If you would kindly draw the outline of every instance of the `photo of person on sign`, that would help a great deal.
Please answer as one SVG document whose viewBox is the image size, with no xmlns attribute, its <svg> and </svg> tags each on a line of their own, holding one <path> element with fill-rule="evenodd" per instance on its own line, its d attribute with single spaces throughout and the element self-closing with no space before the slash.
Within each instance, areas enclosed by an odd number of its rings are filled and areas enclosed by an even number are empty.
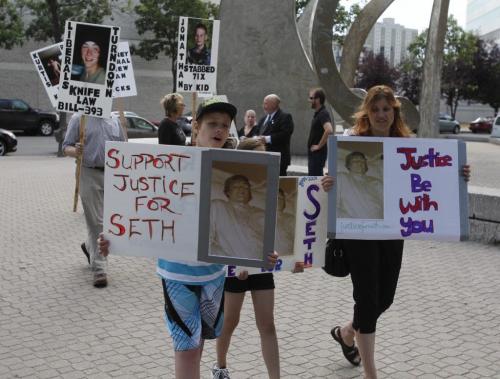
<svg viewBox="0 0 500 379">
<path fill-rule="evenodd" d="M 204 65 L 210 65 L 211 59 L 211 50 L 208 46 L 208 37 L 209 33 L 206 25 L 200 22 L 196 24 L 194 28 L 194 32 L 192 36 L 192 40 L 194 41 L 194 46 L 188 49 L 187 58 L 187 63 L 191 64 Z M 192 45 L 188 41 L 188 46 Z"/>
<path fill-rule="evenodd" d="M 109 28 L 105 28 L 93 25 L 86 25 L 78 24 L 76 27 L 75 39 L 71 77 L 72 80 L 104 85 L 106 77 L 106 69 L 109 52 L 109 46 L 110 32 Z"/>
</svg>

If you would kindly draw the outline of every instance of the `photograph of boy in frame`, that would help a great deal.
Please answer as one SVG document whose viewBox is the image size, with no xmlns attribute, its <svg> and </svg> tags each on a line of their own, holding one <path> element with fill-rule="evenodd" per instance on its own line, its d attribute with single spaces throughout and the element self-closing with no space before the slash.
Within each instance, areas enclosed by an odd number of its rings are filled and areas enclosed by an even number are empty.
<svg viewBox="0 0 500 379">
<path fill-rule="evenodd" d="M 279 184 L 277 206 L 275 241 L 275 250 L 278 251 L 281 257 L 293 255 L 294 251 L 294 245 L 297 207 L 297 191 L 298 179 L 293 177 L 280 177 Z"/>
<path fill-rule="evenodd" d="M 253 164 L 214 161 L 212 167 L 211 199 L 210 212 L 210 239 L 209 255 L 241 258 L 258 260 L 262 258 L 265 217 L 266 182 L 267 170 L 265 166 Z"/>
<path fill-rule="evenodd" d="M 190 64 L 205 65 L 211 65 L 211 52 L 213 23 L 208 20 L 194 19 L 190 18 L 188 24 L 188 33 L 186 63 Z"/>
<path fill-rule="evenodd" d="M 383 144 L 379 142 L 337 142 L 337 195 L 336 218 L 363 219 L 384 219 L 383 168 Z"/>
<path fill-rule="evenodd" d="M 71 80 L 97 84 L 104 85 L 106 78 L 106 70 L 109 53 L 109 44 L 111 31 L 109 27 L 102 27 L 94 25 L 78 24 L 76 25 L 74 50 L 71 71 Z"/>
<path fill-rule="evenodd" d="M 42 50 L 37 53 L 40 60 L 52 86 L 56 86 L 59 85 L 60 76 L 61 72 L 61 66 L 62 52 L 59 44 L 48 47 L 47 49 Z"/>
</svg>

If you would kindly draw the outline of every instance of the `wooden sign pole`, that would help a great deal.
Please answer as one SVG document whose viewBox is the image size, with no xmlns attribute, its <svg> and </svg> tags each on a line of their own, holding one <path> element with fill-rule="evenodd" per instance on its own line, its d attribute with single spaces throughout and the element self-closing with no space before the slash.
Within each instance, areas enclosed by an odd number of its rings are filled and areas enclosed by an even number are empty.
<svg viewBox="0 0 500 379">
<path fill-rule="evenodd" d="M 119 118 L 125 139 L 125 141 L 128 141 L 127 126 L 128 122 L 125 117 L 124 110 L 124 103 L 123 98 L 119 97 L 121 98 L 116 98 L 118 111 L 119 111 Z"/>
<path fill-rule="evenodd" d="M 196 146 L 196 133 L 194 129 L 194 124 L 196 120 L 197 106 L 197 92 L 192 92 L 192 116 L 191 127 L 192 125 L 191 134 L 191 144 L 192 146 Z"/>
<path fill-rule="evenodd" d="M 79 192 L 80 182 L 80 178 L 81 168 L 83 157 L 84 141 L 85 137 L 86 115 L 82 115 L 80 119 L 79 134 L 79 143 L 82 149 L 82 154 L 77 157 L 76 164 L 77 162 L 76 168 L 75 180 L 76 179 L 75 185 L 75 189 L 73 207 L 73 212 L 76 212 L 77 210 Z"/>
</svg>

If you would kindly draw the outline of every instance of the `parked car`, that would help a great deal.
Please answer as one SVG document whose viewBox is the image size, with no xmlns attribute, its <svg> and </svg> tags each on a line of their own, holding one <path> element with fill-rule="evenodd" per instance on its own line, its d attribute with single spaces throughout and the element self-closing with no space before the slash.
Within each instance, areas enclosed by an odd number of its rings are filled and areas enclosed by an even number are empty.
<svg viewBox="0 0 500 379">
<path fill-rule="evenodd" d="M 18 99 L 0 99 L 0 128 L 13 131 L 21 131 L 27 134 L 34 135 L 38 133 L 44 136 L 51 136 L 55 130 L 59 128 L 59 115 L 55 112 L 44 111 L 33 108 L 28 104 L 22 100 Z"/>
<path fill-rule="evenodd" d="M 0 129 L 0 156 L 2 156 L 10 152 L 15 152 L 17 149 L 17 139 L 14 133 L 11 132 L 4 129 Z"/>
<path fill-rule="evenodd" d="M 185 114 L 178 118 L 177 122 L 184 132 L 186 136 L 191 136 L 192 130 L 192 119 L 191 112 L 189 112 Z"/>
<path fill-rule="evenodd" d="M 442 114 L 442 112 L 439 116 L 439 132 L 441 133 L 450 132 L 456 134 L 460 133 L 460 123 L 454 119 L 454 118 L 447 114 Z"/>
<path fill-rule="evenodd" d="M 494 120 L 492 127 L 491 137 L 500 137 L 500 114 L 498 114 Z"/>
<path fill-rule="evenodd" d="M 125 111 L 124 114 L 127 121 L 128 122 L 127 129 L 128 138 L 158 138 L 158 127 L 149 121 L 133 112 Z M 119 118 L 119 112 L 112 112 L 111 115 L 112 118 Z"/>
<path fill-rule="evenodd" d="M 469 129 L 470 129 L 472 133 L 476 133 L 480 132 L 491 133 L 493 125 L 493 118 L 484 118 L 478 117 L 476 120 L 472 121 L 469 125 Z"/>
</svg>

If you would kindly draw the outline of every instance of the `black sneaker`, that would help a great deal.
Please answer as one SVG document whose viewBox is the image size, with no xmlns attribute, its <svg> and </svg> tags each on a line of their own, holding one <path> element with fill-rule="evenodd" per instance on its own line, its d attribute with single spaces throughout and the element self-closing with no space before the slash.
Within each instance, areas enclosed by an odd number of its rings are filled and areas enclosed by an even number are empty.
<svg viewBox="0 0 500 379">
<path fill-rule="evenodd" d="M 81 248 L 86 257 L 88 261 L 88 264 L 90 264 L 90 257 L 88 251 L 87 251 L 85 243 L 82 243 L 81 246 Z"/>
</svg>

